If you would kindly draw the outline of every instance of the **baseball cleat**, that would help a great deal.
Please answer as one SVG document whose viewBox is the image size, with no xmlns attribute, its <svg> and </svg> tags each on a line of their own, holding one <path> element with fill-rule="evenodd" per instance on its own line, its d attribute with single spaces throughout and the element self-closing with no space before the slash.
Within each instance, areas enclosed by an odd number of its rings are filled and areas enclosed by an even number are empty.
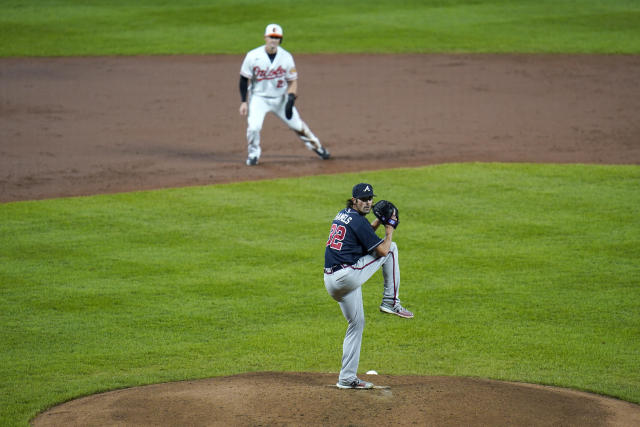
<svg viewBox="0 0 640 427">
<path fill-rule="evenodd" d="M 336 386 L 340 389 L 373 389 L 374 387 L 373 383 L 367 382 L 356 378 L 355 380 L 348 384 L 344 384 L 340 382 L 336 383 Z"/>
<path fill-rule="evenodd" d="M 248 157 L 246 161 L 246 165 L 249 166 L 257 165 L 258 162 L 258 158 L 256 157 Z"/>
<path fill-rule="evenodd" d="M 322 147 L 312 150 L 317 154 L 324 160 L 328 159 L 330 158 L 330 154 L 328 150 L 326 148 Z"/>
<path fill-rule="evenodd" d="M 393 307 L 389 305 L 382 303 L 379 308 L 381 312 L 390 314 L 394 314 L 400 317 L 405 318 L 412 318 L 414 317 L 413 313 L 408 310 L 404 308 L 398 303 Z"/>
</svg>

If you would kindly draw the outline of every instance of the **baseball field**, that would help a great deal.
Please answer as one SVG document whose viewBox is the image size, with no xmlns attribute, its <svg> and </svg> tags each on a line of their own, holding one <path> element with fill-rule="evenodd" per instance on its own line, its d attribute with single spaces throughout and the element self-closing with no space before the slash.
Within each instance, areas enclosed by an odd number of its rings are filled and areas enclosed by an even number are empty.
<svg viewBox="0 0 640 427">
<path fill-rule="evenodd" d="M 640 4 L 636 1 L 326 1 L 198 1 L 80 2 L 36 0 L 0 3 L 0 425 L 360 425 L 364 424 L 477 425 L 640 425 L 640 80 Z M 363 287 L 366 321 L 360 371 L 376 370 L 379 376 L 362 376 L 391 390 L 335 390 L 346 321 L 324 288 L 321 270 L 329 224 L 357 182 L 364 181 L 399 207 L 401 223 L 393 238 L 400 248 L 401 300 L 416 316 L 409 320 L 382 315 L 377 309 L 382 291 L 380 272 Z M 298 107 L 334 158 L 323 162 L 271 117 L 264 123 L 262 164 L 246 168 L 245 119 L 239 116 L 238 73 L 244 53 L 262 43 L 262 30 L 270 21 L 281 24 L 300 74 Z"/>
</svg>

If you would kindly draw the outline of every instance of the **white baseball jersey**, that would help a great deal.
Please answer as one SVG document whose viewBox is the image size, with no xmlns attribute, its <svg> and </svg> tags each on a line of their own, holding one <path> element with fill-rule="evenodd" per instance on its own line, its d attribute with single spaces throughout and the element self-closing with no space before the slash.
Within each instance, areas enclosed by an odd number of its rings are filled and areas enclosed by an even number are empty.
<svg viewBox="0 0 640 427">
<path fill-rule="evenodd" d="M 287 82 L 292 81 L 297 79 L 297 73 L 292 55 L 281 47 L 278 47 L 274 60 L 271 62 L 264 45 L 248 52 L 242 64 L 240 74 L 251 81 L 251 94 L 272 98 L 284 96 L 288 86 Z"/>
</svg>

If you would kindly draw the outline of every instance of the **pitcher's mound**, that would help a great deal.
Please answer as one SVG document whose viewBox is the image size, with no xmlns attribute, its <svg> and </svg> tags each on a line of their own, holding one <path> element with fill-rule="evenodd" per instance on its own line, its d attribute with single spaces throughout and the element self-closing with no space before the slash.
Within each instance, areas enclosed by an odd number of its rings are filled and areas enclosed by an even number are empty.
<svg viewBox="0 0 640 427">
<path fill-rule="evenodd" d="M 338 374 L 265 372 L 182 382 L 159 384 L 114 391 L 82 398 L 62 404 L 43 413 L 34 420 L 34 426 L 146 426 L 271 425 L 422 425 L 447 426 L 474 425 L 504 425 L 621 426 L 640 425 L 640 406 L 611 398 L 559 388 L 472 378 L 368 375 L 361 377 L 377 384 L 388 385 L 390 389 L 358 390 L 342 390 L 328 386 L 336 383 Z"/>
</svg>

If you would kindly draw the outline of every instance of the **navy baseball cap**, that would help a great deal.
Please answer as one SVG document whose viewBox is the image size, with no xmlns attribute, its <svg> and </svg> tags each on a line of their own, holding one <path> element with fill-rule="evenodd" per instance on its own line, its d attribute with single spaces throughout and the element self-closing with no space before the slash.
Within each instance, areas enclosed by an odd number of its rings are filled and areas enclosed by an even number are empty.
<svg viewBox="0 0 640 427">
<path fill-rule="evenodd" d="M 353 187 L 352 194 L 353 198 L 361 198 L 374 197 L 375 195 L 373 192 L 373 188 L 370 184 L 364 183 L 359 183 Z"/>
</svg>

